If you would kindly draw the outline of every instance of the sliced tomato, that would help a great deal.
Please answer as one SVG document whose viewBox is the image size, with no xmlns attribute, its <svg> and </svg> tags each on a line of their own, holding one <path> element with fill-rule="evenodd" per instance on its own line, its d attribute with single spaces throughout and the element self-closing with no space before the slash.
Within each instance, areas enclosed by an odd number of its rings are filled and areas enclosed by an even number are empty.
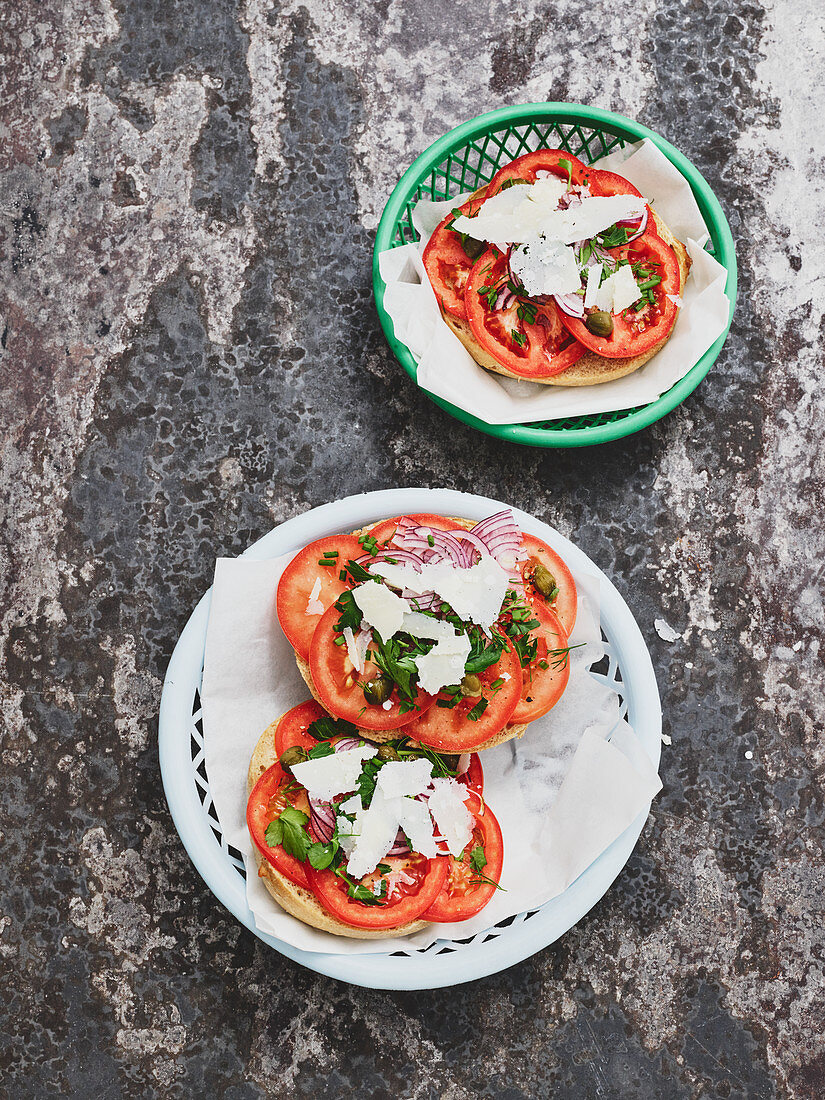
<svg viewBox="0 0 825 1100">
<path fill-rule="evenodd" d="M 519 660 L 509 643 L 498 662 L 479 674 L 482 688 L 481 696 L 462 696 L 456 705 L 451 707 L 436 705 L 431 707 L 404 730 L 410 737 L 441 752 L 456 753 L 472 750 L 501 731 L 509 722 L 521 695 L 522 676 Z M 483 697 L 488 705 L 475 721 L 468 717 Z M 448 704 L 452 699 L 442 693 L 437 699 Z"/>
<path fill-rule="evenodd" d="M 342 534 L 328 537 L 309 544 L 294 557 L 282 574 L 277 590 L 276 605 L 278 620 L 289 642 L 302 658 L 307 659 L 312 637 L 322 614 L 307 610 L 317 582 L 321 581 L 316 598 L 325 610 L 334 603 L 348 585 L 339 576 L 342 566 L 349 559 L 356 559 L 364 555 L 363 547 L 352 534 Z M 337 557 L 328 559 L 332 563 L 329 567 L 319 564 L 325 554 L 337 553 Z"/>
<path fill-rule="evenodd" d="M 618 174 L 593 168 L 589 168 L 586 175 L 586 182 L 593 197 L 605 197 L 624 194 L 629 194 L 641 197 L 641 192 L 630 182 Z"/>
<path fill-rule="evenodd" d="M 502 873 L 504 853 L 503 837 L 498 821 L 486 804 L 481 803 L 475 819 L 472 837 L 459 858 L 450 857 L 448 875 L 440 893 L 425 914 L 426 920 L 443 923 L 465 920 L 481 911 L 493 896 Z M 483 881 L 470 862 L 473 851 L 479 846 L 483 846 L 486 862 L 480 874 L 491 882 Z"/>
<path fill-rule="evenodd" d="M 327 712 L 314 700 L 310 700 L 292 708 L 282 717 L 275 731 L 274 742 L 276 755 L 280 757 L 287 748 L 298 746 L 308 750 L 318 744 L 317 740 L 307 732 L 309 725 L 322 717 L 327 716 Z"/>
<path fill-rule="evenodd" d="M 524 531 L 522 536 L 524 552 L 529 556 L 519 565 L 528 595 L 534 604 L 543 603 L 555 611 L 566 633 L 570 635 L 575 624 L 577 612 L 577 593 L 574 579 L 563 559 L 543 541 Z M 532 580 L 533 574 L 537 565 L 542 565 L 551 575 L 559 592 L 548 599 L 538 590 Z"/>
<path fill-rule="evenodd" d="M 407 519 L 414 521 L 421 526 L 425 526 L 438 530 L 450 531 L 456 529 L 455 522 L 445 517 L 433 514 L 409 514 L 409 515 L 393 517 L 380 522 L 369 533 L 380 544 L 392 540 L 400 520 Z"/>
<path fill-rule="evenodd" d="M 439 303 L 446 312 L 459 319 L 466 320 L 466 311 L 464 303 L 464 291 L 469 273 L 483 246 L 476 242 L 472 245 L 463 243 L 461 236 L 451 228 L 456 216 L 451 211 L 437 226 L 426 246 L 422 257 L 424 266 Z M 465 216 L 472 217 L 481 205 L 486 194 L 486 190 L 457 208 Z"/>
<path fill-rule="evenodd" d="M 267 861 L 278 871 L 300 887 L 309 888 L 305 866 L 280 845 L 273 848 L 268 845 L 265 838 L 266 829 L 273 819 L 279 816 L 289 804 L 309 815 L 309 808 L 306 791 L 293 782 L 293 778 L 277 762 L 263 773 L 253 788 L 248 800 L 247 811 L 247 824 L 254 843 Z"/>
<path fill-rule="evenodd" d="M 522 690 L 521 697 L 510 719 L 511 723 L 524 723 L 532 721 L 547 713 L 560 699 L 567 685 L 569 677 L 569 654 L 560 655 L 557 651 L 565 649 L 568 645 L 568 637 L 557 616 L 542 600 L 534 601 L 533 606 L 539 626 L 530 632 L 530 641 L 536 643 L 535 657 L 526 666 L 522 666 Z"/>
<path fill-rule="evenodd" d="M 381 863 L 391 867 L 390 874 L 401 871 L 413 882 L 397 882 L 385 901 L 379 905 L 368 905 L 348 897 L 348 884 L 331 870 L 318 871 L 307 865 L 307 876 L 311 889 L 320 903 L 332 916 L 353 927 L 372 929 L 388 929 L 416 920 L 431 906 L 441 890 L 448 873 L 448 860 L 443 857 L 428 859 L 418 854 L 401 857 L 385 856 Z M 383 876 L 377 871 L 358 881 L 369 889 Z"/>
<path fill-rule="evenodd" d="M 473 752 L 470 756 L 469 765 L 467 771 L 457 777 L 459 782 L 464 784 L 479 794 L 483 794 L 484 780 L 484 774 L 479 754 Z"/>
<path fill-rule="evenodd" d="M 312 638 L 309 660 L 313 683 L 323 705 L 335 717 L 345 719 L 364 729 L 371 730 L 390 730 L 407 725 L 433 705 L 435 698 L 419 690 L 416 697 L 414 710 L 404 709 L 395 689 L 388 702 L 390 706 L 368 703 L 364 695 L 363 686 L 380 674 L 380 669 L 368 660 L 360 673 L 356 672 L 349 659 L 346 646 L 334 644 L 337 637 L 334 627 L 341 614 L 333 605 L 322 617 Z"/>
<path fill-rule="evenodd" d="M 661 278 L 661 282 L 652 288 L 655 301 L 638 311 L 632 305 L 620 313 L 612 315 L 614 329 L 609 337 L 599 337 L 589 332 L 584 320 L 561 314 L 562 323 L 581 344 L 600 355 L 610 358 L 628 358 L 644 354 L 665 338 L 672 329 L 678 310 L 674 298 L 680 294 L 681 280 L 679 265 L 675 252 L 653 229 L 648 228 L 644 235 L 630 244 L 611 250 L 611 254 L 632 264 L 641 264 L 643 269 Z"/>
<path fill-rule="evenodd" d="M 571 166 L 571 180 L 574 185 L 583 183 L 588 170 L 586 165 L 570 153 L 559 149 L 540 149 L 517 158 L 499 170 L 488 185 L 487 195 L 491 196 L 498 193 L 506 181 L 516 179 L 531 183 L 535 182 L 539 171 L 550 172 L 566 180 L 568 176 L 567 166 L 561 167 L 559 161 L 566 160 Z"/>
<path fill-rule="evenodd" d="M 585 352 L 584 346 L 574 339 L 562 323 L 560 312 L 551 298 L 531 299 L 508 294 L 506 306 L 496 309 L 490 307 L 491 288 L 502 286 L 502 293 L 506 292 L 508 275 L 506 254 L 493 245 L 473 267 L 465 292 L 468 323 L 478 344 L 500 364 L 522 378 L 546 378 L 559 374 L 575 363 Z"/>
</svg>

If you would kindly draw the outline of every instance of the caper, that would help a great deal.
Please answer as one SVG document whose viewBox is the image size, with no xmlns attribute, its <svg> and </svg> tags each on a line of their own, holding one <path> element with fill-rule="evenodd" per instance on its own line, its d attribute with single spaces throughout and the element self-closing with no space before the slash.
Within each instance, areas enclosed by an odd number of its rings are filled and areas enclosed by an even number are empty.
<svg viewBox="0 0 825 1100">
<path fill-rule="evenodd" d="M 462 246 L 468 258 L 474 261 L 480 257 L 487 247 L 485 242 L 479 241 L 469 236 L 465 236 L 462 241 Z"/>
<path fill-rule="evenodd" d="M 383 675 L 379 675 L 364 685 L 363 690 L 365 698 L 370 704 L 382 704 L 388 700 L 391 694 L 393 686 L 393 681 L 387 676 Z"/>
<path fill-rule="evenodd" d="M 293 746 L 286 749 L 280 756 L 279 761 L 282 768 L 286 769 L 303 762 L 308 759 L 308 753 L 302 746 Z"/>
<path fill-rule="evenodd" d="M 466 696 L 477 696 L 481 694 L 482 688 L 480 678 L 474 674 L 466 674 L 462 680 L 461 685 L 462 694 Z"/>
<path fill-rule="evenodd" d="M 400 756 L 396 750 L 392 745 L 387 743 L 379 746 L 377 753 L 378 759 L 385 760 L 399 760 Z"/>
<path fill-rule="evenodd" d="M 549 597 L 556 588 L 556 583 L 553 576 L 546 567 L 539 562 L 536 562 L 531 574 L 531 580 L 538 591 L 545 597 Z"/>
<path fill-rule="evenodd" d="M 614 327 L 613 319 L 611 313 L 600 310 L 596 310 L 587 316 L 585 323 L 587 330 L 597 336 L 604 337 L 608 337 L 612 334 Z"/>
</svg>

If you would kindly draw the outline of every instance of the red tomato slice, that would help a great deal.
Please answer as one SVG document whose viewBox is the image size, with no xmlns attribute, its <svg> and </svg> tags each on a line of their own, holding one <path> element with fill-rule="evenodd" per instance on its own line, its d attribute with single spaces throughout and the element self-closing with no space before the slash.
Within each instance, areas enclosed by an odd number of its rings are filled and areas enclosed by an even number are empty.
<svg viewBox="0 0 825 1100">
<path fill-rule="evenodd" d="M 473 753 L 470 757 L 468 770 L 460 776 L 457 777 L 459 782 L 464 784 L 479 794 L 483 794 L 484 780 L 484 774 L 479 754 Z"/>
<path fill-rule="evenodd" d="M 385 857 L 381 862 L 390 866 L 393 871 L 403 870 L 414 882 L 405 884 L 400 882 L 382 905 L 367 905 L 348 896 L 346 883 L 331 870 L 317 871 L 307 864 L 307 876 L 311 889 L 322 906 L 337 919 L 353 927 L 372 929 L 392 928 L 417 919 L 431 906 L 441 890 L 448 873 L 448 861 L 442 857 L 429 859 L 417 854 L 400 857 Z M 382 876 L 377 871 L 359 881 L 369 888 Z"/>
<path fill-rule="evenodd" d="M 334 644 L 337 636 L 333 629 L 341 614 L 333 605 L 322 617 L 312 638 L 309 661 L 313 682 L 323 705 L 334 717 L 343 718 L 366 730 L 392 730 L 410 723 L 434 704 L 434 698 L 419 690 L 415 702 L 416 708 L 402 714 L 400 701 L 394 688 L 390 701 L 392 705 L 388 708 L 367 702 L 361 686 L 379 675 L 380 669 L 369 661 L 361 673 L 355 672 L 349 659 L 346 646 Z"/>
<path fill-rule="evenodd" d="M 543 600 L 535 600 L 533 606 L 540 625 L 531 632 L 530 639 L 536 641 L 536 657 L 526 666 L 522 666 L 522 692 L 521 697 L 510 719 L 511 723 L 530 722 L 547 713 L 560 699 L 567 685 L 569 677 L 569 660 L 567 656 L 554 658 L 551 652 L 568 647 L 568 638 L 556 614 L 547 607 Z"/>
<path fill-rule="evenodd" d="M 680 295 L 681 279 L 678 261 L 675 253 L 652 228 L 648 228 L 644 235 L 630 244 L 611 250 L 611 254 L 634 264 L 641 263 L 645 270 L 661 277 L 661 282 L 652 288 L 655 301 L 637 312 L 632 305 L 618 314 L 613 314 L 614 329 L 609 337 L 600 337 L 590 333 L 581 319 L 561 314 L 562 323 L 581 344 L 600 355 L 610 358 L 628 358 L 643 354 L 652 348 L 668 335 L 676 319 L 677 305 L 671 298 Z"/>
<path fill-rule="evenodd" d="M 292 708 L 283 716 L 276 729 L 274 738 L 275 752 L 279 758 L 287 748 L 299 746 L 309 750 L 319 742 L 307 732 L 309 725 L 318 719 L 327 716 L 327 712 L 314 700 L 310 700 Z"/>
<path fill-rule="evenodd" d="M 529 557 L 519 565 L 529 597 L 534 604 L 543 603 L 555 611 L 567 635 L 571 633 L 575 624 L 577 612 L 577 592 L 573 577 L 562 558 L 545 543 L 531 534 L 524 532 L 522 536 L 524 549 Z M 558 593 L 549 601 L 540 593 L 531 580 L 531 575 L 537 564 L 543 565 L 550 573 L 558 589 Z"/>
<path fill-rule="evenodd" d="M 629 194 L 641 197 L 641 192 L 631 183 L 623 177 L 614 173 L 598 169 L 590 168 L 587 172 L 586 181 L 593 197 L 603 197 L 624 194 Z"/>
<path fill-rule="evenodd" d="M 450 857 L 448 875 L 440 893 L 425 914 L 426 919 L 435 922 L 453 922 L 465 920 L 481 911 L 490 900 L 500 879 L 503 867 L 504 847 L 500 826 L 489 807 L 482 803 L 475 817 L 473 835 L 459 859 Z M 486 863 L 481 872 L 485 878 L 491 879 L 492 883 L 482 883 L 470 864 L 471 852 L 479 845 L 483 845 Z"/>
<path fill-rule="evenodd" d="M 422 743 L 443 752 L 456 753 L 472 750 L 502 730 L 509 722 L 521 695 L 522 676 L 519 660 L 509 643 L 498 663 L 481 672 L 482 695 L 487 701 L 487 707 L 476 721 L 470 720 L 467 716 L 479 701 L 479 697 L 462 697 L 456 706 L 451 708 L 432 706 L 405 730 L 408 735 Z M 504 680 L 497 688 L 491 688 L 498 680 Z M 438 698 L 449 702 L 449 697 L 442 694 Z"/>
<path fill-rule="evenodd" d="M 305 888 L 309 887 L 305 866 L 280 845 L 273 848 L 266 843 L 265 834 L 267 826 L 290 804 L 309 816 L 309 808 L 306 792 L 301 788 L 286 789 L 293 783 L 293 777 L 285 772 L 277 762 L 259 778 L 249 797 L 247 808 L 247 825 L 253 841 L 263 856 L 274 868 L 296 884 Z"/>
<path fill-rule="evenodd" d="M 491 196 L 499 192 L 503 183 L 511 179 L 520 179 L 532 183 L 536 181 L 538 171 L 548 171 L 566 180 L 568 176 L 567 167 L 559 167 L 559 161 L 565 159 L 570 163 L 572 184 L 583 184 L 588 169 L 579 159 L 564 150 L 554 149 L 540 149 L 517 158 L 499 170 L 489 184 L 487 194 Z"/>
<path fill-rule="evenodd" d="M 500 309 L 491 309 L 488 296 L 491 287 L 507 288 L 507 256 L 493 245 L 479 260 L 473 268 L 465 290 L 465 300 L 469 325 L 476 340 L 486 352 L 507 369 L 523 378 L 546 378 L 560 373 L 575 363 L 585 352 L 584 346 L 572 337 L 562 323 L 562 315 L 551 298 L 533 299 L 510 294 Z M 526 302 L 529 310 L 535 310 L 532 322 L 528 323 L 526 316 L 518 317 Z"/>
<path fill-rule="evenodd" d="M 443 309 L 454 317 L 464 320 L 466 316 L 464 301 L 464 291 L 469 273 L 479 253 L 468 254 L 459 235 L 450 228 L 456 216 L 451 212 L 437 226 L 425 248 L 422 259 L 433 289 Z M 486 188 L 485 193 L 467 201 L 457 209 L 466 216 L 473 216 L 480 206 L 486 193 Z"/>
<path fill-rule="evenodd" d="M 456 523 L 448 518 L 432 514 L 412 514 L 390 518 L 380 522 L 369 534 L 380 544 L 391 540 L 395 533 L 398 523 L 402 518 L 412 520 L 422 526 L 426 526 L 438 530 L 450 531 L 456 529 Z"/>
<path fill-rule="evenodd" d="M 322 614 L 307 613 L 307 607 L 317 579 L 322 583 L 316 598 L 325 610 L 334 603 L 348 585 L 338 577 L 342 566 L 349 559 L 356 559 L 364 555 L 363 548 L 354 536 L 346 534 L 332 536 L 313 542 L 298 553 L 284 570 L 277 589 L 276 605 L 278 620 L 288 640 L 299 655 L 307 659 L 311 640 Z M 335 552 L 339 553 L 330 568 L 319 564 L 325 552 Z"/>
</svg>

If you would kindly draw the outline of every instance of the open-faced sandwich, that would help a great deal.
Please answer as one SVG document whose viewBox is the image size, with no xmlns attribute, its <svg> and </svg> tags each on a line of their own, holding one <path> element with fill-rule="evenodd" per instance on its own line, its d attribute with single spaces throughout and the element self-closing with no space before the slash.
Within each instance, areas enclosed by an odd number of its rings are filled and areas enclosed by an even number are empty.
<svg viewBox="0 0 825 1100">
<path fill-rule="evenodd" d="M 568 637 L 576 618 L 576 587 L 568 567 L 548 545 L 521 530 L 508 509 L 477 522 L 434 515 L 414 515 L 388 519 L 356 532 L 323 538 L 300 551 L 284 571 L 277 591 L 277 614 L 282 629 L 295 650 L 298 666 L 314 698 L 334 717 L 351 722 L 361 735 L 377 742 L 396 740 L 402 733 L 420 744 L 451 753 L 478 751 L 523 734 L 527 724 L 553 707 L 564 691 L 569 676 Z"/>
<path fill-rule="evenodd" d="M 567 151 L 546 149 L 525 154 L 499 170 L 492 180 L 441 222 L 428 242 L 422 258 L 445 320 L 480 365 L 497 373 L 545 384 L 584 386 L 619 378 L 640 368 L 664 345 L 673 330 L 690 264 L 687 252 L 633 185 L 618 174 L 588 167 Z"/>
<path fill-rule="evenodd" d="M 247 818 L 262 881 L 283 908 L 308 925 L 350 938 L 379 938 L 410 934 L 430 922 L 460 922 L 483 910 L 497 888 L 504 862 L 501 828 L 483 797 L 483 772 L 477 756 L 448 757 L 414 744 L 405 736 L 376 746 L 358 737 L 352 724 L 331 719 L 316 702 L 298 705 L 265 730 L 250 763 Z"/>
<path fill-rule="evenodd" d="M 410 934 L 428 922 L 457 922 L 481 912 L 498 887 L 504 859 L 501 829 L 483 797 L 483 771 L 477 752 L 523 734 L 528 723 L 549 711 L 563 694 L 569 678 L 569 635 L 577 615 L 577 592 L 570 570 L 548 545 L 520 529 L 510 509 L 476 522 L 429 514 L 395 516 L 354 532 L 326 537 L 301 549 L 284 570 L 277 591 L 277 616 L 314 700 L 295 707 L 263 732 L 249 765 L 247 821 L 263 883 L 288 913 L 319 929 L 358 939 Z"/>
</svg>

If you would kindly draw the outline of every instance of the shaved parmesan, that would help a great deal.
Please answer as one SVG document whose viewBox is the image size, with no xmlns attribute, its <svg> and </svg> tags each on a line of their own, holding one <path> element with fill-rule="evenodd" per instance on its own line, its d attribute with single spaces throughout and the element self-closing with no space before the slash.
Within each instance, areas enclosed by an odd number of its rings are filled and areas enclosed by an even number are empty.
<svg viewBox="0 0 825 1100">
<path fill-rule="evenodd" d="M 485 555 L 474 565 L 465 569 L 448 569 L 433 588 L 453 609 L 461 619 L 472 622 L 488 629 L 498 618 L 506 591 L 510 584 L 509 574 L 490 556 Z"/>
<path fill-rule="evenodd" d="M 603 282 L 596 293 L 595 304 L 597 309 L 615 313 L 619 313 L 638 300 L 641 296 L 630 265 L 626 264 L 619 268 Z"/>
<path fill-rule="evenodd" d="M 433 792 L 429 798 L 429 807 L 440 833 L 446 840 L 450 853 L 454 856 L 458 857 L 472 838 L 474 819 L 464 801 L 468 790 L 453 778 L 438 778 L 433 781 Z"/>
<path fill-rule="evenodd" d="M 434 858 L 438 853 L 434 832 L 433 821 L 427 803 L 410 797 L 404 797 L 394 801 L 398 816 L 400 827 L 408 839 L 413 850 L 428 858 Z"/>
<path fill-rule="evenodd" d="M 589 239 L 620 221 L 643 215 L 646 205 L 644 198 L 631 195 L 620 195 L 605 197 L 584 197 L 580 203 L 563 210 L 557 210 L 560 195 L 558 188 L 559 182 L 556 177 L 539 180 L 533 185 L 514 187 L 487 200 L 473 219 L 462 215 L 456 218 L 452 226 L 457 232 L 466 233 L 476 239 L 494 243 L 499 242 L 522 243 L 534 236 L 540 234 L 568 245 L 580 240 Z"/>
<path fill-rule="evenodd" d="M 353 589 L 353 598 L 362 613 L 364 621 L 376 631 L 385 642 L 396 633 L 401 627 L 405 613 L 410 612 L 410 605 L 384 585 L 374 581 L 369 581 Z"/>
<path fill-rule="evenodd" d="M 389 761 L 382 766 L 378 774 L 376 789 L 380 789 L 385 798 L 390 799 L 405 796 L 415 796 L 425 792 L 430 786 L 433 765 L 428 759 L 422 757 L 418 759 L 399 761 Z"/>
<path fill-rule="evenodd" d="M 343 634 L 349 658 L 355 670 L 361 672 L 363 666 L 360 654 L 351 628 L 346 626 L 343 630 Z"/>
<path fill-rule="evenodd" d="M 449 623 L 418 612 L 411 612 L 404 616 L 401 629 L 415 638 L 431 640 L 454 636 L 457 632 Z"/>
<path fill-rule="evenodd" d="M 306 608 L 306 614 L 311 615 L 322 615 L 326 609 L 321 601 L 317 598 L 320 592 L 322 584 L 321 578 L 317 576 L 309 597 Z"/>
<path fill-rule="evenodd" d="M 526 240 L 520 248 L 515 248 L 510 255 L 510 268 L 520 279 L 529 295 L 567 294 L 579 290 L 581 283 L 579 268 L 573 249 L 564 245 L 559 241 L 540 234 Z"/>
<path fill-rule="evenodd" d="M 386 579 L 393 586 L 419 595 L 433 591 L 449 604 L 460 618 L 477 624 L 487 629 L 497 620 L 509 582 L 509 575 L 492 557 L 485 555 L 474 566 L 463 568 L 457 567 L 448 562 L 424 565 L 418 572 L 409 567 L 377 562 L 370 567 L 371 572 Z"/>
<path fill-rule="evenodd" d="M 427 693 L 435 696 L 442 687 L 459 684 L 463 677 L 466 661 L 471 649 L 471 642 L 466 633 L 452 637 L 440 639 L 430 652 L 414 659 L 418 674 L 419 685 Z"/>
<path fill-rule="evenodd" d="M 378 863 L 387 853 L 394 843 L 399 828 L 398 815 L 393 808 L 392 802 L 385 800 L 382 794 L 376 789 L 369 807 L 357 813 L 352 833 L 357 833 L 357 840 L 348 857 L 347 870 L 354 878 L 361 878 L 375 870 Z"/>
<path fill-rule="evenodd" d="M 323 757 L 312 759 L 293 765 L 290 769 L 295 779 L 305 787 L 310 797 L 328 801 L 337 795 L 353 791 L 362 769 L 362 762 L 375 756 L 378 750 L 376 746 L 362 745 L 355 748 Z"/>
</svg>

